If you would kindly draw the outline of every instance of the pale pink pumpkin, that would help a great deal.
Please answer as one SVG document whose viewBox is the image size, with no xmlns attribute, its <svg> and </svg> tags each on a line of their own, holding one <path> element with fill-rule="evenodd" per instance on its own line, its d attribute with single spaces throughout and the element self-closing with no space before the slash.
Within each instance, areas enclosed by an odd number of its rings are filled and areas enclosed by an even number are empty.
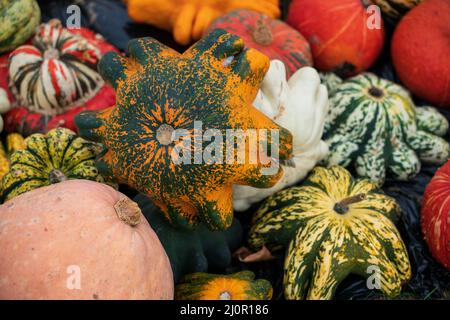
<svg viewBox="0 0 450 320">
<path fill-rule="evenodd" d="M 24 193 L 0 206 L 0 299 L 173 299 L 173 279 L 170 263 L 159 240 L 142 214 L 136 203 L 107 185 L 85 180 L 70 180 Z"/>
</svg>

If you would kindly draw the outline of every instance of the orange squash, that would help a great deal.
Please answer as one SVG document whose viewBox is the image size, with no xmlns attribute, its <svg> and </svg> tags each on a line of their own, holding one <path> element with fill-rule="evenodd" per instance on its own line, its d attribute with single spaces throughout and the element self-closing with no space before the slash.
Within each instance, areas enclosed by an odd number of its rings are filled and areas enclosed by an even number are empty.
<svg viewBox="0 0 450 320">
<path fill-rule="evenodd" d="M 189 44 L 192 40 L 199 40 L 205 33 L 212 21 L 218 17 L 236 9 L 246 9 L 262 13 L 270 17 L 275 18 L 280 17 L 280 12 L 278 0 L 260 0 L 258 1 L 250 0 L 148 0 L 126 0 L 129 15 L 133 21 L 141 23 L 147 23 L 172 32 L 175 39 L 180 44 L 185 45 Z"/>
<path fill-rule="evenodd" d="M 85 180 L 71 180 L 31 191 L 14 198 L 0 206 L 0 299 L 172 299 L 174 290 L 171 267 L 165 252 L 156 235 L 145 219 L 136 203 L 107 185 Z"/>
</svg>

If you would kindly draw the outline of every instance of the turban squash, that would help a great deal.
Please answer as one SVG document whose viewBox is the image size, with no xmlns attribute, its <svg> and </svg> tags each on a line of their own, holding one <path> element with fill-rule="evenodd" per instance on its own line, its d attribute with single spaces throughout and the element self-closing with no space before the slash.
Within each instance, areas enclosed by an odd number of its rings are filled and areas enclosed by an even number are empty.
<svg viewBox="0 0 450 320">
<path fill-rule="evenodd" d="M 0 53 L 7 52 L 26 42 L 35 32 L 35 28 L 40 24 L 41 14 L 39 6 L 36 0 L 2 0 L 0 3 Z"/>
<path fill-rule="evenodd" d="M 438 170 L 426 188 L 422 202 L 421 216 L 422 226 L 422 230 L 426 241 L 434 258 L 450 270 L 450 209 L 449 205 L 450 193 L 450 160 Z"/>
<path fill-rule="evenodd" d="M 128 13 L 132 20 L 139 23 L 146 23 L 172 32 L 175 40 L 180 44 L 185 45 L 189 44 L 193 40 L 198 40 L 205 35 L 211 22 L 218 17 L 236 9 L 246 9 L 262 13 L 273 18 L 278 18 L 280 15 L 278 0 L 261 0 L 257 1 L 251 0 L 167 0 L 163 1 L 157 0 L 126 0 Z"/>
<path fill-rule="evenodd" d="M 14 197 L 31 190 L 70 179 L 85 179 L 100 182 L 104 182 L 103 177 L 99 173 L 95 165 L 95 159 L 100 147 L 93 144 L 79 137 L 69 129 L 63 128 L 57 128 L 50 131 L 45 135 L 41 134 L 34 134 L 26 138 L 24 142 L 25 147 L 12 153 L 10 157 L 9 171 L 4 176 L 2 180 L 2 199 L 6 201 Z"/>
<path fill-rule="evenodd" d="M 185 230 L 181 228 L 176 228 L 169 222 L 161 211 L 154 207 L 149 198 L 141 194 L 132 199 L 137 203 L 161 242 L 169 258 L 172 268 L 175 284 L 179 281 L 181 277 L 187 274 L 197 272 L 206 272 L 210 269 L 219 270 L 224 270 L 231 264 L 232 258 L 232 252 L 240 245 L 242 238 L 242 228 L 238 220 L 234 219 L 231 227 L 223 231 L 211 231 L 204 225 L 200 225 L 194 230 Z"/>
<path fill-rule="evenodd" d="M 17 106 L 4 115 L 5 129 L 9 132 L 18 132 L 27 135 L 38 132 L 45 133 L 50 129 L 60 126 L 75 129 L 73 122 L 73 117 L 82 110 L 101 109 L 113 105 L 115 101 L 115 94 L 112 88 L 106 85 L 96 70 L 98 61 L 105 52 L 116 50 L 100 36 L 86 29 L 73 29 L 69 30 L 62 27 L 59 20 L 54 19 L 39 26 L 36 34 L 32 39 L 31 44 L 22 45 L 10 53 L 7 64 L 6 57 L 2 58 L 0 75 L 5 77 L 2 84 L 4 88 L 8 77 L 11 102 Z"/>
<path fill-rule="evenodd" d="M 123 194 L 104 184 L 86 180 L 71 180 L 30 191 L 11 200 L 0 206 L 0 246 L 2 250 L 0 257 L 0 299 L 64 300 L 109 299 L 173 299 L 173 284 L 172 273 L 167 256 L 156 235 L 142 215 L 137 205 Z"/>
<path fill-rule="evenodd" d="M 243 271 L 229 275 L 221 275 L 202 273 L 196 273 L 185 276 L 175 288 L 175 299 L 178 300 L 270 300 L 273 292 L 272 287 L 269 281 L 263 279 L 255 280 L 255 276 L 253 272 L 249 271 Z"/>
<path fill-rule="evenodd" d="M 222 30 L 216 29 L 181 55 L 151 38 L 133 39 L 129 45 L 130 59 L 114 53 L 106 54 L 99 63 L 99 72 L 116 88 L 117 98 L 116 106 L 100 112 L 81 112 L 75 119 L 80 135 L 85 138 L 103 143 L 109 150 L 98 159 L 97 166 L 106 176 L 113 176 L 151 198 L 162 209 L 169 221 L 179 226 L 191 227 L 202 220 L 212 230 L 227 229 L 233 221 L 232 194 L 232 184 L 246 184 L 258 187 L 272 187 L 282 175 L 282 169 L 273 162 L 254 158 L 250 152 L 258 148 L 242 147 L 254 142 L 256 146 L 279 143 L 279 158 L 283 160 L 291 157 L 292 137 L 289 131 L 277 125 L 251 105 L 269 66 L 269 59 L 254 49 L 244 49 L 243 40 Z M 248 136 L 226 141 L 226 130 L 236 133 L 251 130 L 258 133 L 255 140 Z M 212 136 L 215 151 L 208 154 L 210 145 L 200 137 L 207 134 L 206 129 Z M 245 157 L 234 157 L 236 153 L 243 154 L 235 147 L 238 140 Z M 233 155 L 225 159 L 225 153 Z"/>
<path fill-rule="evenodd" d="M 370 73 L 365 73 L 358 76 L 348 79 L 340 84 L 333 83 L 334 89 L 330 93 L 330 106 L 325 125 L 324 139 L 329 146 L 330 152 L 325 160 L 326 165 L 354 166 L 358 175 L 365 177 L 381 185 L 384 181 L 387 173 L 397 180 L 407 180 L 415 176 L 420 170 L 422 162 L 432 164 L 441 164 L 446 161 L 449 156 L 450 150 L 449 144 L 440 136 L 445 135 L 449 125 L 445 117 L 432 107 L 416 107 L 408 92 L 399 85 Z"/>
<path fill-rule="evenodd" d="M 372 277 L 371 283 L 375 289 L 379 289 L 389 296 L 399 295 L 402 285 L 411 277 L 411 269 L 406 248 L 394 224 L 400 215 L 400 208 L 393 198 L 386 196 L 369 180 L 355 180 L 345 168 L 334 166 L 330 168 L 317 167 L 301 186 L 286 189 L 268 198 L 254 215 L 248 241 L 250 248 L 254 250 L 267 248 L 273 252 L 280 248 L 287 248 L 284 269 L 284 291 L 286 299 L 331 299 L 339 283 L 352 273 L 368 278 Z M 244 261 L 251 261 L 252 255 L 244 257 Z"/>
<path fill-rule="evenodd" d="M 256 49 L 266 55 L 272 60 L 279 60 L 283 62 L 286 68 L 287 79 L 300 68 L 306 66 L 313 66 L 313 60 L 310 45 L 304 37 L 297 31 L 282 21 L 281 20 L 273 19 L 263 14 L 257 12 L 246 10 L 235 10 L 216 19 L 210 26 L 210 30 L 217 29 L 224 29 L 243 38 L 246 46 Z"/>
</svg>

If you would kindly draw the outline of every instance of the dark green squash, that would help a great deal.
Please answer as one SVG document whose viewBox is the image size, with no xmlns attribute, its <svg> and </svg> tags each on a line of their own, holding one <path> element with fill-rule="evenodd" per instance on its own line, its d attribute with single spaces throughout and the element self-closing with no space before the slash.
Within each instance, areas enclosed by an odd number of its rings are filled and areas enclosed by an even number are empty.
<svg viewBox="0 0 450 320">
<path fill-rule="evenodd" d="M 172 268 L 175 282 L 188 273 L 201 272 L 206 272 L 209 270 L 223 270 L 230 265 L 232 257 L 232 252 L 240 245 L 242 238 L 242 228 L 238 220 L 234 219 L 230 228 L 224 231 L 210 231 L 206 226 L 201 225 L 195 230 L 178 229 L 169 223 L 162 212 L 152 204 L 150 200 L 144 195 L 140 194 L 133 199 L 139 206 L 144 215 L 159 238 L 169 258 Z"/>
</svg>

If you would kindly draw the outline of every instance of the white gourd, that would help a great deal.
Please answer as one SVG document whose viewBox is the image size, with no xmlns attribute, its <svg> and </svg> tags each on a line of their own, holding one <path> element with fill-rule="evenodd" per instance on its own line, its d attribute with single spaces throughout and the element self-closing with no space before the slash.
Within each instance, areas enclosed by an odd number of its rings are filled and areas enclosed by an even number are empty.
<svg viewBox="0 0 450 320">
<path fill-rule="evenodd" d="M 11 105 L 6 92 L 4 89 L 0 88 L 0 114 L 2 114 L 10 110 L 11 106 Z M 3 128 L 3 119 L 0 115 L 0 132 L 2 132 Z"/>
<path fill-rule="evenodd" d="M 273 188 L 263 189 L 237 185 L 233 187 L 233 206 L 236 211 L 243 211 L 248 209 L 252 204 L 260 201 L 280 190 L 296 183 L 303 179 L 314 166 L 328 154 L 328 148 L 325 142 L 321 140 L 325 119 L 328 109 L 328 93 L 326 87 L 321 84 L 319 74 L 314 68 L 306 67 L 299 69 L 287 82 L 285 66 L 281 61 L 272 60 L 259 92 L 253 104 L 257 108 L 278 124 L 289 130 L 293 136 L 293 149 L 294 157 L 292 161 L 295 167 L 283 165 L 284 175 Z"/>
</svg>

